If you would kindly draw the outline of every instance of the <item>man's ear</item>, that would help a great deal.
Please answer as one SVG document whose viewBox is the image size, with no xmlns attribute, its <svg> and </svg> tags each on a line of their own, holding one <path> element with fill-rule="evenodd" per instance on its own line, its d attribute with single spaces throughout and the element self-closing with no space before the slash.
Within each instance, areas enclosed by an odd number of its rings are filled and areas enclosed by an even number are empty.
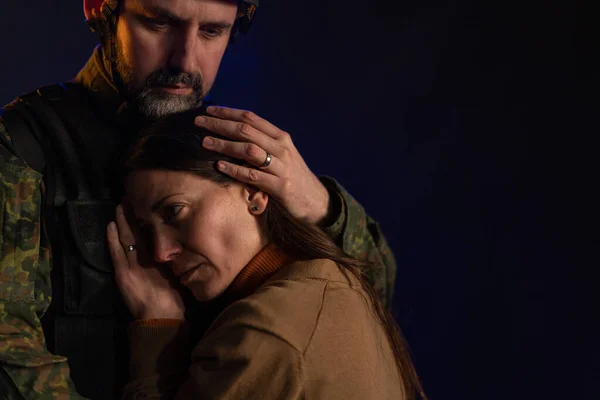
<svg viewBox="0 0 600 400">
<path fill-rule="evenodd" d="M 269 198 L 268 194 L 252 186 L 245 187 L 246 199 L 248 206 L 249 212 L 254 215 L 258 215 L 262 214 L 265 210 L 268 204 Z"/>
</svg>

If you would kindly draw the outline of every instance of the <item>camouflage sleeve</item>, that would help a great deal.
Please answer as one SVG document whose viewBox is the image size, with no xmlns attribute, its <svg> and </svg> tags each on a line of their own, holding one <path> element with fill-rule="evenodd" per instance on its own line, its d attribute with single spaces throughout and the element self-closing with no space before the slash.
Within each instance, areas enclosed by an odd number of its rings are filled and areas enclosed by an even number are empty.
<svg viewBox="0 0 600 400">
<path fill-rule="evenodd" d="M 361 261 L 367 261 L 373 263 L 376 267 L 365 269 L 366 274 L 378 293 L 384 306 L 391 307 L 396 271 L 396 262 L 393 254 L 377 222 L 367 215 L 363 207 L 338 183 L 330 177 L 321 177 L 320 179 L 332 195 L 338 196 L 341 204 L 338 208 L 339 216 L 330 226 L 322 228 L 347 254 Z"/>
<path fill-rule="evenodd" d="M 49 245 L 41 222 L 42 176 L 16 157 L 12 149 L 10 138 L 0 119 L 0 368 L 0 394 L 2 398 L 10 400 L 18 398 L 35 399 L 57 398 L 64 399 L 79 398 L 69 377 L 69 368 L 65 358 L 53 355 L 47 349 L 40 319 L 48 308 L 51 298 L 51 287 L 50 282 L 51 260 Z M 13 394 L 8 393 L 9 387 Z"/>
</svg>

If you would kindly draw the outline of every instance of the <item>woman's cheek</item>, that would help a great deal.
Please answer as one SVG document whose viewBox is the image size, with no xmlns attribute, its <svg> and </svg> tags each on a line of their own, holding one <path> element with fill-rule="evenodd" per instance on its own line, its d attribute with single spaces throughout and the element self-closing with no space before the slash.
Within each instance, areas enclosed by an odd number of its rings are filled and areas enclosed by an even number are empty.
<svg viewBox="0 0 600 400">
<path fill-rule="evenodd" d="M 179 227 L 179 233 L 181 241 L 190 245 L 194 247 L 198 244 L 199 239 L 202 235 L 201 234 L 202 227 L 200 225 L 195 219 L 189 218 L 184 220 L 180 222 Z"/>
</svg>

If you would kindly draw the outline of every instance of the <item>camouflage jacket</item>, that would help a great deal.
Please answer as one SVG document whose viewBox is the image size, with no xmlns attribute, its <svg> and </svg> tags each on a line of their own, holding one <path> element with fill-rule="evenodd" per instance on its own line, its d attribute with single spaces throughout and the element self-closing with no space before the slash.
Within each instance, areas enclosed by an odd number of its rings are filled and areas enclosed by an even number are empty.
<svg viewBox="0 0 600 400">
<path fill-rule="evenodd" d="M 65 398 L 84 398 L 77 394 L 69 373 L 69 366 L 65 357 L 51 354 L 47 349 L 40 319 L 48 309 L 52 295 L 50 274 L 52 267 L 51 251 L 42 216 L 43 177 L 20 160 L 12 147 L 9 131 L 0 123 L 0 367 L 0 384 L 12 382 L 26 399 Z M 361 260 L 372 262 L 382 268 L 368 270 L 367 274 L 380 294 L 385 304 L 390 306 L 396 269 L 395 260 L 376 222 L 367 216 L 361 205 L 332 178 L 322 177 L 322 181 L 337 201 L 338 216 L 331 226 L 323 228 L 347 253 Z M 101 49 L 97 49 L 77 77 L 76 81 L 90 90 L 105 94 L 107 104 L 117 105 L 123 103 L 103 70 Z"/>
</svg>

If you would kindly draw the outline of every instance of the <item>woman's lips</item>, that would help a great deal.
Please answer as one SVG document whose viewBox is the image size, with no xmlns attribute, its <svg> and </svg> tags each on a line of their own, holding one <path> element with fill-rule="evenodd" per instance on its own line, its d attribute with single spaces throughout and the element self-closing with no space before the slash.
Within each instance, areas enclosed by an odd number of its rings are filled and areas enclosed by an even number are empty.
<svg viewBox="0 0 600 400">
<path fill-rule="evenodd" d="M 195 281 L 204 281 L 210 278 L 212 272 L 207 263 L 202 263 L 190 269 L 179 275 L 179 279 L 181 283 L 185 284 L 186 282 Z"/>
<path fill-rule="evenodd" d="M 200 266 L 201 265 L 194 267 L 180 275 L 179 278 L 180 282 L 182 282 L 186 281 L 190 278 L 194 271 L 196 271 Z"/>
</svg>

